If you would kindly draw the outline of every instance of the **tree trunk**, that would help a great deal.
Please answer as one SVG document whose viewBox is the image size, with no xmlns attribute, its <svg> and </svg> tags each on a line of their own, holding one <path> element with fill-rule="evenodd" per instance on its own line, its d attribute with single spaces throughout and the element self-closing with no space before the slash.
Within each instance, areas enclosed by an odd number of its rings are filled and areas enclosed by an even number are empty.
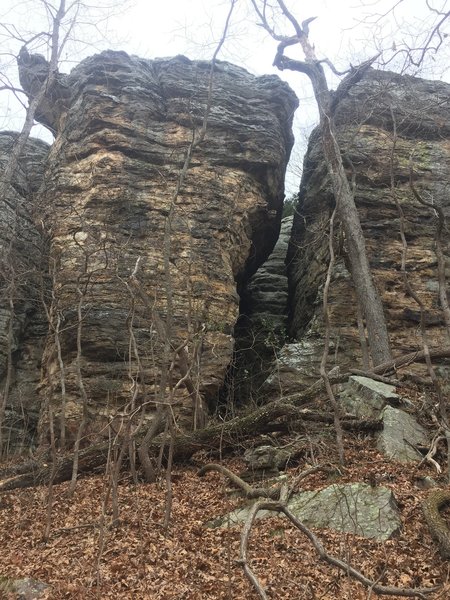
<svg viewBox="0 0 450 600">
<path fill-rule="evenodd" d="M 305 36 L 302 44 L 309 61 L 303 62 L 290 59 L 282 55 L 284 47 L 281 43 L 274 64 L 282 70 L 287 69 L 301 72 L 307 75 L 311 82 L 319 111 L 322 142 L 327 169 L 332 185 L 339 217 L 343 225 L 347 245 L 350 268 L 358 303 L 365 318 L 373 367 L 392 359 L 386 322 L 380 297 L 374 284 L 367 255 L 364 235 L 352 191 L 350 187 L 337 140 L 331 104 L 331 96 L 322 66 L 315 58 L 314 52 Z M 358 77 L 354 76 L 352 85 L 361 77 L 368 64 L 358 70 Z"/>
<path fill-rule="evenodd" d="M 352 277 L 359 305 L 365 317 L 373 365 L 376 366 L 391 359 L 389 338 L 381 300 L 372 278 L 366 250 L 365 240 L 358 213 L 342 161 L 339 147 L 336 140 L 333 122 L 329 115 L 321 110 L 321 121 L 322 137 L 325 159 L 332 184 L 339 216 L 344 228 Z"/>
</svg>

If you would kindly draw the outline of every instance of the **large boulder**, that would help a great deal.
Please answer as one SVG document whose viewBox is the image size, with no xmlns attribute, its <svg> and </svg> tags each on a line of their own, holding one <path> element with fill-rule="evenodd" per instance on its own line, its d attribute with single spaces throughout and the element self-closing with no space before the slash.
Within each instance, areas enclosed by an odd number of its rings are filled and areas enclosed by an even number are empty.
<svg viewBox="0 0 450 600">
<path fill-rule="evenodd" d="M 398 406 L 401 402 L 401 398 L 396 392 L 395 386 L 366 377 L 358 376 L 351 376 L 346 384 L 342 386 L 343 390 L 340 394 L 340 404 L 345 411 L 360 418 L 375 419 L 380 418 L 383 410 L 388 404 Z"/>
<path fill-rule="evenodd" d="M 74 436 L 84 413 L 87 431 L 97 432 L 114 415 L 131 413 L 143 404 L 150 413 L 157 401 L 174 402 L 180 426 L 189 426 L 193 418 L 193 396 L 204 405 L 214 401 L 222 387 L 233 353 L 233 329 L 240 309 L 237 290 L 268 256 L 278 237 L 282 209 L 284 173 L 292 144 L 291 121 L 298 100 L 287 85 L 274 76 L 254 77 L 241 68 L 222 62 L 191 61 L 181 56 L 169 59 L 146 60 L 111 50 L 85 60 L 67 76 L 58 75 L 38 111 L 41 120 L 57 134 L 49 157 L 47 174 L 40 200 L 43 222 L 50 239 L 50 263 L 53 282 L 52 331 L 59 319 L 59 336 L 47 336 L 41 394 L 51 405 L 56 418 L 64 408 L 68 436 Z M 28 54 L 18 58 L 22 83 L 32 96 L 36 83 Z M 42 428 L 48 426 L 43 413 Z M 65 391 L 62 395 L 62 366 Z"/>
<path fill-rule="evenodd" d="M 334 484 L 321 490 L 303 491 L 293 495 L 287 505 L 294 515 L 308 527 L 328 528 L 384 541 L 396 535 L 401 530 L 401 518 L 394 495 L 390 489 L 385 487 L 373 487 L 364 483 L 351 483 L 347 484 Z M 251 507 L 251 505 L 237 509 L 229 514 L 210 521 L 207 525 L 213 527 L 228 527 L 246 521 Z M 264 510 L 257 513 L 257 517 L 262 518 L 274 516 L 275 512 Z"/>
<path fill-rule="evenodd" d="M 428 448 L 430 443 L 426 430 L 419 424 L 413 416 L 401 410 L 388 405 L 383 410 L 381 416 L 383 425 L 383 429 L 377 436 L 377 445 L 378 449 L 392 459 L 402 462 L 423 461 L 423 456 L 418 448 Z"/>
<path fill-rule="evenodd" d="M 293 497 L 289 503 L 289 507 L 306 525 L 314 527 L 325 527 L 351 533 L 370 538 L 385 540 L 398 533 L 401 527 L 401 521 L 394 495 L 390 489 L 383 487 L 375 487 L 362 483 L 353 483 L 349 484 L 335 484 L 318 491 L 311 491 L 303 492 Z"/>
<path fill-rule="evenodd" d="M 395 386 L 365 377 L 353 376 L 343 385 L 339 398 L 340 404 L 345 411 L 360 418 L 378 419 L 383 427 L 376 435 L 378 449 L 390 458 L 400 462 L 421 461 L 423 456 L 418 448 L 429 448 L 429 440 L 426 430 L 417 421 L 413 415 L 403 410 L 414 407 L 413 403 L 397 394 Z"/>
</svg>

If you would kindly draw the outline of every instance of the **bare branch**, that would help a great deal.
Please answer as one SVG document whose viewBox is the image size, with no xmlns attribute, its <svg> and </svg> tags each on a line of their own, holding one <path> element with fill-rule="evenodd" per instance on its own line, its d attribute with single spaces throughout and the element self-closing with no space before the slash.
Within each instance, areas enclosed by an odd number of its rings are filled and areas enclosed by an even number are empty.
<svg viewBox="0 0 450 600">
<path fill-rule="evenodd" d="M 291 23 L 293 26 L 295 31 L 298 38 L 302 37 L 303 35 L 307 35 L 301 27 L 296 19 L 289 10 L 283 0 L 277 0 L 280 7 L 283 13 Z M 309 22 L 315 19 L 317 17 L 313 17 L 305 21 L 307 28 Z"/>
<path fill-rule="evenodd" d="M 368 578 L 348 563 L 328 553 L 316 535 L 298 519 L 284 503 L 276 502 L 268 502 L 263 500 L 255 503 L 249 513 L 241 535 L 240 554 L 240 558 L 239 562 L 243 568 L 246 575 L 254 587 L 260 598 L 267 599 L 267 595 L 257 577 L 253 572 L 248 563 L 248 545 L 251 529 L 258 512 L 265 510 L 283 513 L 293 524 L 298 529 L 307 537 L 321 559 L 332 566 L 336 567 L 376 593 L 382 595 L 396 596 L 418 598 L 425 600 L 427 594 L 433 593 L 438 588 L 400 588 L 380 585 L 375 581 Z"/>
</svg>

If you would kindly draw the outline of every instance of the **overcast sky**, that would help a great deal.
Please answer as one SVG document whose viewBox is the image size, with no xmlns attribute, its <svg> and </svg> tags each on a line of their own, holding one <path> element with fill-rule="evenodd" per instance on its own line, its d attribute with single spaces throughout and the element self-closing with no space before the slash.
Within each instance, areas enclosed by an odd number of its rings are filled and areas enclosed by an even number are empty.
<svg viewBox="0 0 450 600">
<path fill-rule="evenodd" d="M 119 49 L 148 58 L 184 54 L 192 58 L 210 59 L 221 36 L 230 0 L 85 0 L 85 4 L 104 7 L 80 16 L 81 23 L 76 31 L 77 42 L 69 42 L 61 57 L 61 70 L 67 72 L 84 57 L 107 48 Z M 375 54 L 379 48 L 388 49 L 388 54 L 406 44 L 413 46 L 421 45 L 438 17 L 429 7 L 444 12 L 449 10 L 450 0 L 427 0 L 406 0 L 288 0 L 288 4 L 300 22 L 310 17 L 318 17 L 310 27 L 310 40 L 314 43 L 318 57 L 329 57 L 340 71 L 346 69 L 350 63 L 355 64 Z M 315 109 L 310 89 L 303 75 L 285 72 L 280 73 L 271 66 L 277 45 L 255 23 L 249 0 L 237 0 L 227 40 L 218 58 L 239 64 L 255 74 L 276 73 L 288 81 L 298 94 L 301 102 L 296 121 L 296 134 L 301 155 L 304 138 L 316 119 Z M 22 43 L 19 39 L 12 39 L 11 33 L 28 40 L 35 34 L 48 29 L 48 19 L 43 0 L 0 0 L 0 73 L 6 73 L 16 85 L 15 57 Z M 22 112 L 18 103 L 9 92 L 0 91 L 0 129 L 18 129 L 21 125 Z M 448 79 L 449 51 L 449 36 L 437 59 L 428 61 L 424 77 Z M 289 193 L 298 189 L 298 179 L 292 174 L 289 180 Z M 299 51 L 289 50 L 289 56 L 300 59 Z M 45 136 L 41 129 L 35 128 L 32 135 Z M 45 55 L 47 49 L 41 44 L 39 51 Z M 286 27 L 285 33 L 292 34 Z"/>
</svg>

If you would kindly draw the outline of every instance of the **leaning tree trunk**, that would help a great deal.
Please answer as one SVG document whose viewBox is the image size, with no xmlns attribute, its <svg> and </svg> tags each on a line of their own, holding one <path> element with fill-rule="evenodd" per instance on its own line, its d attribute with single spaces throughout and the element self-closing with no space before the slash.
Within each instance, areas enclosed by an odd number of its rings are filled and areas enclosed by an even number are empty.
<svg viewBox="0 0 450 600">
<path fill-rule="evenodd" d="M 388 332 L 381 299 L 373 280 L 367 255 L 364 235 L 358 213 L 344 167 L 339 146 L 335 134 L 334 124 L 330 109 L 330 95 L 321 66 L 317 65 L 316 70 L 320 73 L 317 79 L 321 84 L 313 86 L 320 112 L 320 122 L 325 161 L 332 184 L 337 207 L 337 213 L 342 223 L 346 240 L 351 273 L 359 305 L 365 317 L 373 365 L 376 366 L 391 359 L 391 353 Z"/>
<path fill-rule="evenodd" d="M 372 359 L 374 367 L 391 359 L 390 343 L 382 303 L 372 277 L 366 249 L 365 240 L 353 194 L 348 181 L 335 131 L 334 121 L 331 106 L 331 96 L 322 66 L 315 58 L 313 51 L 305 35 L 306 43 L 310 50 L 306 55 L 311 57 L 307 62 L 293 60 L 282 55 L 285 46 L 281 43 L 274 64 L 281 69 L 289 69 L 307 74 L 311 82 L 319 111 L 322 142 L 327 169 L 333 189 L 337 208 L 337 213 L 342 223 L 348 247 L 348 252 L 351 274 L 357 297 L 358 303 L 365 318 Z M 358 72 L 358 78 L 354 77 L 353 85 L 366 69 L 362 68 Z"/>
</svg>

